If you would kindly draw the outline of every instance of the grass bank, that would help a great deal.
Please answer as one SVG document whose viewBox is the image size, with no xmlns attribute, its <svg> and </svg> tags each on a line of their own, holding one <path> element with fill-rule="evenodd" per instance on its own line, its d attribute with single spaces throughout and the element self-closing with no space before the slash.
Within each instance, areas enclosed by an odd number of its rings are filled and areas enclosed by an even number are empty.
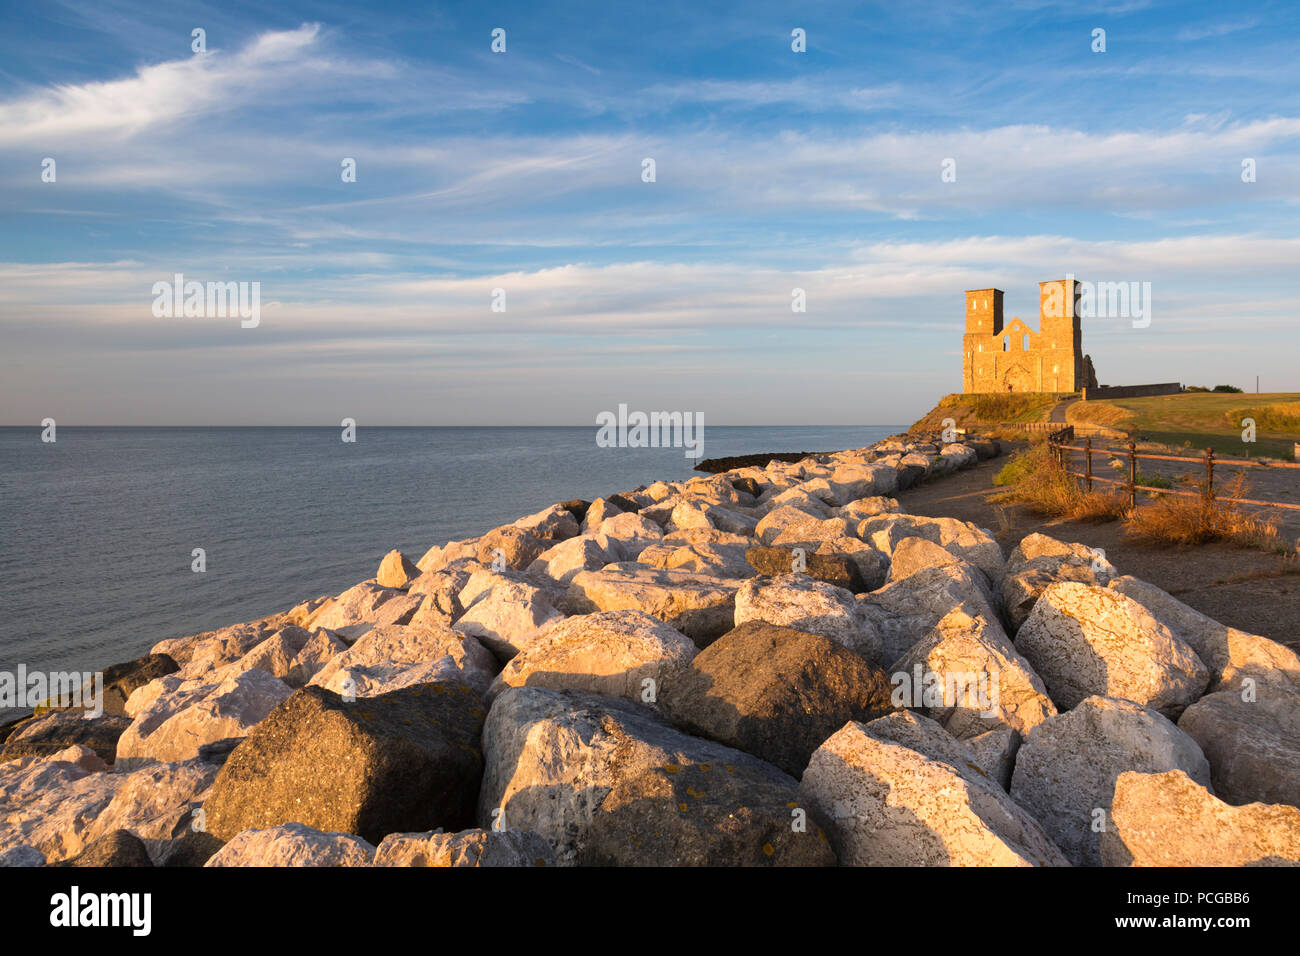
<svg viewBox="0 0 1300 956">
<path fill-rule="evenodd" d="M 1175 395 L 1099 401 L 1077 402 L 1067 409 L 1067 421 L 1075 424 L 1088 423 L 1108 426 L 1127 433 L 1132 439 L 1152 441 L 1173 447 L 1199 451 L 1211 445 L 1220 456 L 1293 460 L 1293 444 L 1300 439 L 1300 393 L 1228 394 L 1206 393 L 1183 393 Z M 1243 441 L 1244 419 L 1253 419 L 1255 426 L 1255 442 Z"/>
</svg>

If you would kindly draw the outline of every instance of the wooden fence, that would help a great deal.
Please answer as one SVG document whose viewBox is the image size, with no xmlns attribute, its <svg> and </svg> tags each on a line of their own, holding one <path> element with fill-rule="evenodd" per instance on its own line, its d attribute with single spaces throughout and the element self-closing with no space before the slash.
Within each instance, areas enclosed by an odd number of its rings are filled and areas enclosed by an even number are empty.
<svg viewBox="0 0 1300 956">
<path fill-rule="evenodd" d="M 1137 491 L 1141 490 L 1183 497 L 1202 498 L 1208 501 L 1214 500 L 1214 474 L 1216 466 L 1279 469 L 1300 469 L 1300 463 L 1266 463 L 1243 459 L 1216 459 L 1212 448 L 1206 448 L 1201 457 L 1185 457 L 1136 452 L 1135 442 L 1129 440 L 1126 452 L 1102 448 L 1094 451 L 1108 457 L 1128 457 L 1128 480 L 1105 478 L 1094 474 L 1092 466 L 1093 447 L 1091 437 L 1087 438 L 1083 446 L 1074 445 L 1075 433 L 1073 426 L 1063 426 L 1048 436 L 1048 445 L 1068 474 L 1085 479 L 1086 489 L 1091 492 L 1094 482 L 1116 485 L 1127 489 L 1130 507 L 1135 506 Z M 1189 463 L 1202 465 L 1205 470 L 1205 481 L 1200 492 L 1180 491 L 1137 484 L 1137 463 L 1138 459 Z M 1220 498 L 1216 500 L 1232 503 L 1300 510 L 1300 504 L 1241 498 Z M 1085 470 L 1081 472 L 1072 471 L 1072 452 L 1082 452 L 1085 457 Z"/>
</svg>

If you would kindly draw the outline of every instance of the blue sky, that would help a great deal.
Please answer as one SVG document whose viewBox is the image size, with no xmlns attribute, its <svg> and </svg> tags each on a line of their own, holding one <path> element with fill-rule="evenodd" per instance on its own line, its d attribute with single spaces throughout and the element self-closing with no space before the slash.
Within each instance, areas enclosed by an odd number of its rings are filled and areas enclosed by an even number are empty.
<svg viewBox="0 0 1300 956">
<path fill-rule="evenodd" d="M 1171 4 L 1127 0 L 1105 4 L 698 4 L 260 4 L 46 3 L 4 7 L 0 26 L 0 422 L 26 424 L 336 424 L 589 424 L 605 408 L 701 411 L 712 424 L 909 423 L 959 384 L 964 288 L 1004 288 L 1007 312 L 1037 323 L 1037 282 L 1071 273 L 1088 280 L 1152 282 L 1151 326 L 1104 318 L 1085 324 L 1084 343 L 1105 383 L 1169 381 L 1299 390 L 1300 182 L 1300 8 L 1293 4 Z M 261 282 L 262 321 L 252 330 L 224 318 L 154 318 L 152 285 L 179 272 L 191 280 Z M 807 312 L 791 313 L 793 288 L 806 289 Z M 357 182 L 341 181 L 342 158 L 356 159 Z M 807 53 L 791 51 L 793 28 L 807 31 Z M 191 52 L 193 28 L 206 30 L 206 54 Z M 506 312 L 490 311 L 492 289 L 506 289 Z M 495 27 L 506 29 L 506 53 L 489 49 Z M 1242 183 L 1242 159 L 1256 160 L 1257 181 Z M 44 158 L 56 159 L 56 182 L 41 181 Z M 956 160 L 956 182 L 940 181 L 944 159 Z M 640 179 L 645 157 L 656 160 L 656 182 Z M 1092 52 L 1094 28 L 1106 30 L 1106 52 Z"/>
</svg>

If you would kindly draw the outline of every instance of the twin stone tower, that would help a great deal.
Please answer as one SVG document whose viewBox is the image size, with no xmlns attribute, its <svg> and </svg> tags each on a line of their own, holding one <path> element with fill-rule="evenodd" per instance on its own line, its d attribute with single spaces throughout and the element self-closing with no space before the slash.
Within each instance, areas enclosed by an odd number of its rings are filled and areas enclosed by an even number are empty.
<svg viewBox="0 0 1300 956">
<path fill-rule="evenodd" d="M 1040 329 L 1036 332 L 1017 316 L 1004 326 L 1003 291 L 993 288 L 966 291 L 966 330 L 963 339 L 963 393 L 1044 392 L 1068 393 L 1097 385 L 1091 359 L 1082 353 L 1078 280 L 1071 279 L 1040 282 Z"/>
</svg>

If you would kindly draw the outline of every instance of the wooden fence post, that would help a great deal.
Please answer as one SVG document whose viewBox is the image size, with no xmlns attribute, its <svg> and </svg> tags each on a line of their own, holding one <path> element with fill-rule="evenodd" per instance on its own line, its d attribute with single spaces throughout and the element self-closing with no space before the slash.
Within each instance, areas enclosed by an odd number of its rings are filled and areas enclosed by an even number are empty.
<svg viewBox="0 0 1300 956">
<path fill-rule="evenodd" d="M 1134 508 L 1136 503 L 1136 463 L 1135 442 L 1131 441 L 1128 443 L 1129 455 L 1129 500 L 1130 508 Z"/>
<path fill-rule="evenodd" d="M 1212 447 L 1208 447 L 1205 452 L 1205 460 L 1207 477 L 1206 480 L 1205 495 L 1207 502 L 1212 502 L 1214 498 L 1213 482 L 1214 464 L 1214 453 Z"/>
<path fill-rule="evenodd" d="M 1088 492 L 1092 492 L 1092 462 L 1091 437 L 1087 437 L 1085 441 L 1086 468 L 1085 472 L 1086 482 L 1086 488 Z"/>
</svg>

